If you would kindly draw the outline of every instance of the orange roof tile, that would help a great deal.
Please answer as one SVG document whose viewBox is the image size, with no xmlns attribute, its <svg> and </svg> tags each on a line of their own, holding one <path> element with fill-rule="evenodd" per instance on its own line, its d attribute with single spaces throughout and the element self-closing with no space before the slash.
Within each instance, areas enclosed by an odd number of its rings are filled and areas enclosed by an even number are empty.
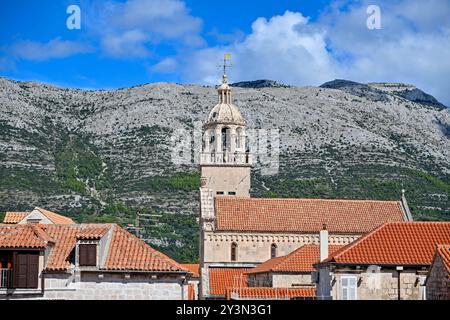
<svg viewBox="0 0 450 320">
<path fill-rule="evenodd" d="M 153 271 L 170 271 L 175 272 L 177 271 L 186 272 L 187 270 L 170 258 L 162 253 L 155 250 L 143 241 L 116 225 L 114 229 L 110 245 L 110 249 L 106 261 L 104 268 L 111 270 L 130 270 Z"/>
<path fill-rule="evenodd" d="M 319 262 L 320 256 L 320 245 L 305 245 L 285 256 L 273 258 L 261 264 L 247 272 L 249 274 L 259 273 L 276 272 L 311 272 L 315 270 L 313 266 L 314 264 Z M 328 249 L 330 254 L 332 254 L 339 249 L 343 247 L 342 245 L 330 245 Z"/>
<path fill-rule="evenodd" d="M 278 232 L 317 232 L 322 229 L 323 224 L 327 224 L 327 229 L 332 233 L 360 234 L 366 233 L 387 222 L 404 221 L 405 217 L 400 201 L 346 200 L 306 199 L 287 199 L 273 198 L 275 199 L 232 197 L 220 197 L 215 200 L 217 223 L 217 229 L 224 231 Z"/>
<path fill-rule="evenodd" d="M 282 288 L 260 287 L 249 287 L 247 288 L 241 288 L 237 289 L 227 288 L 226 293 L 226 297 L 229 301 L 232 297 L 233 293 L 237 294 L 238 298 L 240 299 L 244 298 L 249 299 L 282 299 L 305 298 L 315 298 L 316 294 L 315 288 Z"/>
<path fill-rule="evenodd" d="M 37 225 L 15 225 L 13 226 L 4 226 L 0 227 L 0 247 L 3 248 L 45 248 L 49 242 L 55 241 Z"/>
<path fill-rule="evenodd" d="M 106 235 L 113 228 L 105 265 L 101 268 L 102 270 L 153 271 L 180 272 L 188 272 L 188 270 L 182 267 L 177 263 L 165 255 L 155 250 L 138 238 L 123 229 L 119 226 L 114 224 L 80 224 L 62 225 L 48 224 L 42 225 L 36 224 L 25 224 L 21 225 L 12 225 L 0 226 L 0 248 L 45 248 L 51 244 L 51 248 L 47 263 L 46 270 L 53 271 L 62 271 L 67 270 L 70 266 L 70 258 L 78 239 L 99 239 Z"/>
<path fill-rule="evenodd" d="M 343 264 L 369 264 L 392 265 L 420 265 L 427 266 L 431 265 L 436 246 L 441 243 L 450 243 L 450 222 L 408 222 L 398 223 L 386 223 L 375 230 L 339 250 L 329 257 L 325 262 L 329 262 Z"/>
<path fill-rule="evenodd" d="M 227 288 L 247 287 L 247 281 L 245 273 L 252 268 L 244 268 L 224 267 L 226 268 L 218 267 L 209 267 L 209 279 L 210 293 L 211 295 L 226 296 L 226 292 Z"/>
<path fill-rule="evenodd" d="M 72 219 L 53 212 L 38 207 L 34 208 L 39 211 L 44 215 L 51 221 L 55 224 L 59 225 L 68 224 L 75 224 L 75 223 Z"/>
<path fill-rule="evenodd" d="M 194 278 L 199 278 L 200 276 L 200 268 L 199 264 L 180 264 L 183 268 L 188 270 L 192 273 Z"/>
<path fill-rule="evenodd" d="M 446 267 L 448 273 L 450 274 L 450 245 L 438 245 L 436 252 L 441 258 L 445 267 Z"/>
<path fill-rule="evenodd" d="M 3 223 L 8 224 L 15 224 L 19 222 L 24 218 L 31 212 L 6 212 L 3 221 Z"/>
</svg>

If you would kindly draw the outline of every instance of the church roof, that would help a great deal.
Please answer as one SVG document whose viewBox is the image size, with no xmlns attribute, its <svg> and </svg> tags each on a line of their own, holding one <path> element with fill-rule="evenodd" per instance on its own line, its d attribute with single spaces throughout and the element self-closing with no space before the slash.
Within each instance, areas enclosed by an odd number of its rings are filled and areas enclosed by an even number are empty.
<svg viewBox="0 0 450 320">
<path fill-rule="evenodd" d="M 349 200 L 305 199 L 261 198 L 227 197 L 220 197 L 215 199 L 216 223 L 216 230 L 221 231 L 261 232 L 316 233 L 320 231 L 325 223 L 330 233 L 341 234 L 361 234 L 366 233 L 387 222 L 397 222 L 407 220 L 400 201 Z"/>
</svg>

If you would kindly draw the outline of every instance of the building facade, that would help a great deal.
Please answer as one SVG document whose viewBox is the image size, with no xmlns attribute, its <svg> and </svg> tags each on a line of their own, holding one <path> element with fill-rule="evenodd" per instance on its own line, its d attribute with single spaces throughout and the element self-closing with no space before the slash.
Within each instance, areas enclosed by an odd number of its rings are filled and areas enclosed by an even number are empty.
<svg viewBox="0 0 450 320">
<path fill-rule="evenodd" d="M 137 300 L 162 299 L 181 300 L 189 298 L 189 283 L 192 273 L 168 257 L 152 248 L 144 242 L 115 224 L 30 224 L 0 225 L 0 299 L 56 299 L 123 300 L 130 299 Z"/>
<path fill-rule="evenodd" d="M 450 222 L 394 222 L 385 224 L 352 243 L 342 248 L 317 265 L 317 299 L 347 300 L 424 300 L 428 297 L 425 282 L 431 266 L 436 245 L 440 243 L 448 243 L 450 239 Z"/>
<path fill-rule="evenodd" d="M 244 118 L 232 100 L 232 91 L 224 74 L 222 83 L 218 90 L 219 103 L 212 109 L 203 127 L 203 140 L 200 166 L 201 176 L 200 201 L 200 297 L 204 299 L 223 297 L 227 294 L 222 287 L 219 296 L 215 290 L 216 284 L 211 282 L 215 272 L 224 268 L 237 271 L 228 274 L 240 274 L 240 270 L 254 267 L 272 258 L 287 255 L 304 245 L 319 244 L 319 232 L 325 223 L 330 233 L 329 240 L 331 245 L 346 245 L 386 222 L 412 220 L 404 194 L 400 201 L 301 199 L 250 198 L 252 157 L 246 141 L 246 124 Z M 236 279 L 229 279 L 226 283 L 234 283 Z"/>
</svg>

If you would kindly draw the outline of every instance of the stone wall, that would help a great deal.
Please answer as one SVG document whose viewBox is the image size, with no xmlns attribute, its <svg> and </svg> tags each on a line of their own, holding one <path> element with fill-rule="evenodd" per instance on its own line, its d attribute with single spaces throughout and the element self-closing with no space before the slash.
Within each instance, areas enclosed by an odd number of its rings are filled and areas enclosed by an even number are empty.
<svg viewBox="0 0 450 320">
<path fill-rule="evenodd" d="M 312 284 L 311 279 L 311 274 L 274 274 L 273 273 L 272 278 L 273 287 L 276 288 L 297 287 L 298 286 L 310 285 Z"/>
<path fill-rule="evenodd" d="M 398 300 L 398 271 L 391 269 L 384 269 L 378 266 L 373 266 L 360 272 L 353 270 L 336 270 L 332 275 L 332 296 L 334 300 L 339 300 L 343 299 L 342 294 L 342 276 L 356 276 L 357 282 L 357 291 L 356 300 Z M 424 295 L 425 291 L 423 285 L 425 278 L 425 274 L 419 274 L 414 270 L 404 270 L 400 272 L 400 300 L 420 300 L 425 299 Z"/>
<path fill-rule="evenodd" d="M 444 265 L 441 256 L 437 255 L 435 259 L 427 279 L 426 282 L 426 294 L 428 300 L 450 300 L 450 281 L 449 274 Z"/>
<path fill-rule="evenodd" d="M 284 234 L 280 233 L 276 234 L 264 233 L 238 233 L 216 232 L 204 232 L 203 254 L 203 258 L 206 263 L 222 263 L 231 262 L 231 245 L 233 242 L 237 244 L 237 262 L 244 263 L 261 263 L 271 259 L 271 244 L 277 244 L 277 256 L 283 256 L 288 254 L 306 244 L 319 244 L 319 234 Z M 360 236 L 354 235 L 330 235 L 329 240 L 329 245 L 345 245 L 357 239 Z"/>
<path fill-rule="evenodd" d="M 93 273 L 81 274 L 81 282 L 73 282 L 73 275 L 67 274 L 47 274 L 45 278 L 45 291 L 43 299 L 74 300 L 181 300 L 182 288 L 178 279 L 174 278 L 167 278 L 153 279 L 148 275 L 131 274 L 130 278 L 126 278 L 125 274 L 119 273 L 103 273 L 103 278 L 99 278 L 99 274 Z M 184 287 L 184 299 L 187 299 L 188 291 L 187 283 Z"/>
</svg>

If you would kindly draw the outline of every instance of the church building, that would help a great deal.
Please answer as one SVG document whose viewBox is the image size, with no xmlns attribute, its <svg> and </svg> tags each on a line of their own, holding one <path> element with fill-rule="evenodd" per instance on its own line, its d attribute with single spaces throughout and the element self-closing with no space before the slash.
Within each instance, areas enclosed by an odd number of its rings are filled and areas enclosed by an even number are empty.
<svg viewBox="0 0 450 320">
<path fill-rule="evenodd" d="M 203 144 L 200 159 L 201 180 L 200 197 L 200 299 L 225 298 L 230 287 L 247 287 L 245 272 L 272 258 L 287 255 L 305 245 L 319 244 L 319 233 L 325 226 L 329 233 L 329 244 L 333 246 L 341 246 L 349 244 L 363 235 L 388 222 L 410 221 L 412 218 L 404 195 L 397 201 L 312 199 L 254 198 L 250 197 L 250 188 L 252 160 L 251 151 L 246 145 L 246 122 L 239 110 L 233 103 L 232 90 L 228 83 L 224 65 L 223 83 L 218 87 L 218 103 L 211 111 L 203 127 Z"/>
</svg>

